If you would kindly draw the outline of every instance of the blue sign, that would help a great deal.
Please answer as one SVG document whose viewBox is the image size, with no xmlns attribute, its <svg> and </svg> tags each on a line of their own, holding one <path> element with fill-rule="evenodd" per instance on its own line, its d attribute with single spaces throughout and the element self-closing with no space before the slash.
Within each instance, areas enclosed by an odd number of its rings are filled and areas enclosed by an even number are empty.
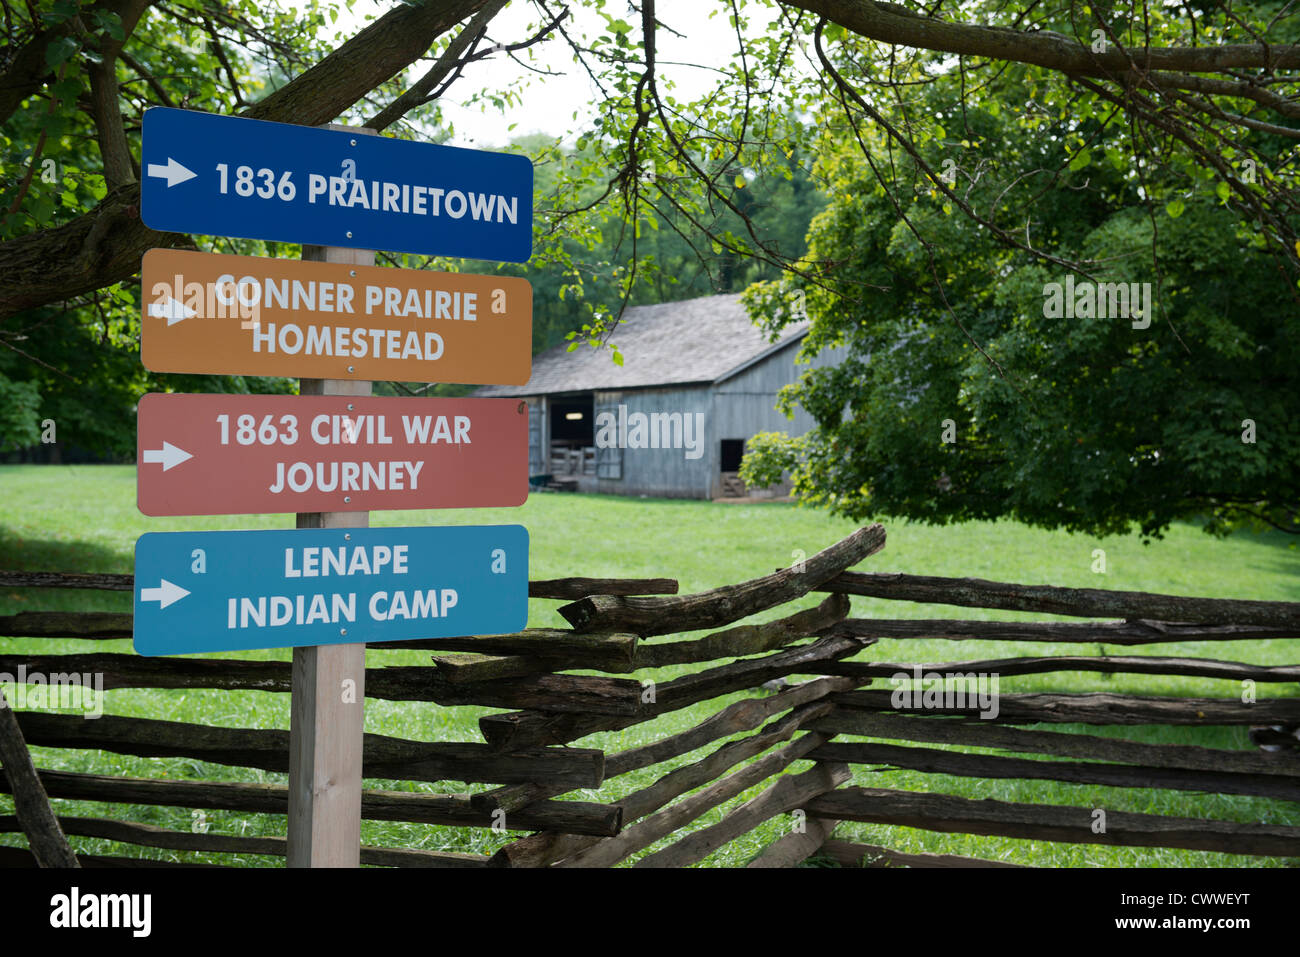
<svg viewBox="0 0 1300 957">
<path fill-rule="evenodd" d="M 522 525 L 487 526 L 322 529 L 148 533 L 136 540 L 135 561 L 134 648 L 141 655 L 162 655 L 507 633 L 527 626 L 528 532 Z"/>
<path fill-rule="evenodd" d="M 362 134 L 155 106 L 144 113 L 141 216 L 146 225 L 156 230 L 371 249 L 521 263 L 531 256 L 533 168 L 529 159 L 521 155 L 464 149 Z"/>
</svg>

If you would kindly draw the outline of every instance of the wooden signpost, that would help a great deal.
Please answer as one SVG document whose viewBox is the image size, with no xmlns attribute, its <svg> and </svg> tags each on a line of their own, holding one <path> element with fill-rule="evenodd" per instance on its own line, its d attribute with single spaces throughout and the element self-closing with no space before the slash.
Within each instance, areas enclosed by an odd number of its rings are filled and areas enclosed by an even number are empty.
<svg viewBox="0 0 1300 957">
<path fill-rule="evenodd" d="M 380 268 L 355 262 L 279 260 L 155 248 L 144 255 L 142 285 L 146 306 L 142 324 L 142 363 L 152 371 L 424 382 L 431 381 L 482 384 L 524 384 L 531 374 L 532 296 L 530 284 L 523 278 Z"/>
<path fill-rule="evenodd" d="M 533 168 L 526 156 L 460 148 L 374 136 L 374 131 L 336 126 L 318 128 L 155 106 L 143 114 L 141 216 L 147 226 L 157 230 L 183 232 L 513 262 L 526 262 L 531 256 Z"/>
<path fill-rule="evenodd" d="M 138 409 L 138 505 L 146 515 L 184 515 L 482 507 L 523 504 L 528 494 L 527 406 L 515 399 L 325 396 L 147 394 Z"/>
<path fill-rule="evenodd" d="M 136 596 L 134 640 L 137 653 L 154 656 L 519 632 L 527 624 L 527 530 L 518 525 L 378 527 L 350 526 L 333 528 L 162 532 L 146 533 L 137 540 L 135 561 L 141 587 Z"/>
<path fill-rule="evenodd" d="M 319 533 L 174 533 L 137 542 L 135 644 L 147 654 L 183 653 L 197 646 L 168 644 L 184 633 L 205 649 L 293 646 L 287 866 L 359 866 L 365 641 L 519 629 L 527 618 L 527 533 L 522 527 L 367 530 L 370 509 L 523 504 L 527 479 L 527 417 L 512 400 L 412 400 L 371 397 L 372 379 L 522 384 L 531 372 L 531 288 L 525 279 L 375 268 L 373 248 L 520 262 L 531 252 L 532 167 L 525 157 L 399 141 L 344 127 L 310 128 L 155 107 L 144 115 L 141 218 L 152 228 L 304 243 L 302 262 L 151 249 L 143 259 L 142 361 L 156 371 L 301 377 L 299 397 L 151 395 L 141 402 L 138 452 L 139 507 L 147 515 L 297 511 L 297 529 L 339 530 L 318 543 Z M 307 567 L 373 576 L 405 568 L 417 541 L 422 581 L 440 577 L 461 583 L 404 591 L 377 579 L 367 588 L 305 589 Z M 245 579 L 278 592 L 243 595 Z M 189 551 L 189 571 L 164 577 Z M 284 564 L 262 569 L 269 553 Z"/>
</svg>

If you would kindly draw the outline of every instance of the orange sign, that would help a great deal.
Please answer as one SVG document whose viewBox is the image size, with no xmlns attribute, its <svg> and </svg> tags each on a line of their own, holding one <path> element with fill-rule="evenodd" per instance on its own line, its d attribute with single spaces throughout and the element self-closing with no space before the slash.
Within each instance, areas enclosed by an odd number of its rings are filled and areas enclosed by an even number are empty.
<svg viewBox="0 0 1300 957">
<path fill-rule="evenodd" d="M 531 375 L 532 289 L 526 279 L 153 249 L 143 256 L 142 362 L 152 371 L 312 378 L 489 384 L 525 384 Z"/>
</svg>

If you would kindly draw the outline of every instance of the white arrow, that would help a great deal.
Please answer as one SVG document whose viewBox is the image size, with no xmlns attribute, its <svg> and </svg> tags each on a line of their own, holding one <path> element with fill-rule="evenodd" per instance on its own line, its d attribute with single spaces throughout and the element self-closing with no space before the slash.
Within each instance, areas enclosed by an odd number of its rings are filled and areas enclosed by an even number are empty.
<svg viewBox="0 0 1300 957">
<path fill-rule="evenodd" d="M 147 164 L 147 175 L 166 179 L 168 188 L 196 177 L 198 175 L 169 156 L 166 165 L 153 163 Z"/>
<path fill-rule="evenodd" d="M 162 463 L 164 472 L 192 458 L 191 454 L 169 443 L 164 440 L 162 449 L 148 450 L 142 450 L 142 462 L 146 464 L 155 463 Z"/>
<path fill-rule="evenodd" d="M 164 609 L 190 594 L 189 591 L 164 579 L 160 579 L 160 588 L 141 588 L 141 600 L 146 602 L 151 601 L 160 601 L 160 609 Z"/>
<path fill-rule="evenodd" d="M 148 310 L 151 317 L 166 318 L 168 326 L 197 315 L 197 311 L 171 297 L 167 297 L 164 303 L 151 303 Z"/>
</svg>

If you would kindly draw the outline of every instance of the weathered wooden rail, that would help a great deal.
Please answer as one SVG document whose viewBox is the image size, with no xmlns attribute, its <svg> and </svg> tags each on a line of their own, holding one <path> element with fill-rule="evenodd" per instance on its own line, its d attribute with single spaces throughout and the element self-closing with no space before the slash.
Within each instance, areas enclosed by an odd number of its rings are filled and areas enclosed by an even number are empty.
<svg viewBox="0 0 1300 957">
<path fill-rule="evenodd" d="M 673 579 L 562 579 L 530 583 L 530 596 L 569 602 L 558 610 L 572 628 L 371 645 L 372 664 L 388 650 L 430 650 L 433 665 L 367 667 L 365 694 L 374 699 L 507 709 L 478 718 L 481 742 L 416 741 L 369 733 L 363 742 L 367 779 L 493 784 L 478 793 L 446 794 L 366 789 L 362 818 L 444 827 L 504 828 L 517 836 L 490 856 L 414 848 L 363 847 L 363 865 L 446 867 L 604 867 L 633 858 L 642 867 L 689 866 L 776 816 L 799 810 L 803 826 L 771 844 L 750 866 L 791 866 L 817 853 L 848 866 L 1006 866 L 1004 862 L 900 851 L 834 839 L 836 822 L 855 821 L 1034 840 L 1179 848 L 1235 854 L 1300 857 L 1300 826 L 1188 819 L 1110 809 L 1105 831 L 1093 830 L 1093 808 L 996 801 L 853 785 L 853 768 L 894 769 L 984 780 L 1054 781 L 1108 787 L 1248 795 L 1291 808 L 1300 797 L 1300 742 L 1287 730 L 1300 724 L 1300 665 L 1269 666 L 1196 657 L 1067 654 L 929 663 L 852 659 L 881 642 L 941 638 L 1126 645 L 1300 637 L 1300 603 L 1227 600 L 848 571 L 884 547 L 885 531 L 877 525 L 861 529 L 798 566 L 695 595 L 680 595 Z M 143 778 L 35 769 L 12 744 L 202 762 L 282 773 L 288 766 L 288 732 L 105 715 L 91 722 L 74 715 L 22 711 L 10 716 L 0 791 L 15 793 L 15 815 L 0 815 L 0 833 L 26 832 L 31 850 L 0 847 L 0 866 L 57 863 L 61 836 L 172 851 L 180 864 L 187 853 L 285 856 L 284 839 L 175 831 L 136 821 L 50 812 L 63 800 L 283 815 L 289 799 L 284 785 Z M 1278 692 L 1260 700 L 1158 697 L 1125 694 L 999 693 L 996 715 L 981 715 L 974 701 L 897 704 L 891 691 L 866 686 L 897 675 L 1010 677 L 1080 673 L 1170 675 L 1259 683 Z M 95 674 L 107 688 L 289 691 L 290 667 L 286 662 L 198 658 L 150 659 L 119 651 L 43 654 L 0 647 L 0 674 Z M 1269 726 L 1259 734 L 1277 750 L 1241 750 L 1139 741 L 1035 726 Z M 850 618 L 850 595 L 1113 620 L 1030 622 Z M 130 614 L 32 611 L 0 618 L 0 636 L 110 641 L 131 636 Z M 692 727 L 628 750 L 607 753 L 582 742 L 592 734 L 629 728 L 703 702 L 750 691 Z M 0 571 L 0 586 L 132 590 L 132 576 Z M 616 777 L 669 764 L 653 782 L 616 799 L 565 800 L 576 789 L 602 791 Z M 829 593 L 821 603 L 757 625 L 742 620 L 817 592 Z M 85 866 L 168 866 L 158 860 L 81 853 Z M 764 790 L 704 828 L 694 822 L 761 784 Z M 640 674 L 671 665 L 699 665 L 688 674 L 651 684 Z M 759 686 L 801 675 L 809 677 L 768 695 Z M 682 764 L 683 757 L 712 745 L 710 753 Z"/>
</svg>

